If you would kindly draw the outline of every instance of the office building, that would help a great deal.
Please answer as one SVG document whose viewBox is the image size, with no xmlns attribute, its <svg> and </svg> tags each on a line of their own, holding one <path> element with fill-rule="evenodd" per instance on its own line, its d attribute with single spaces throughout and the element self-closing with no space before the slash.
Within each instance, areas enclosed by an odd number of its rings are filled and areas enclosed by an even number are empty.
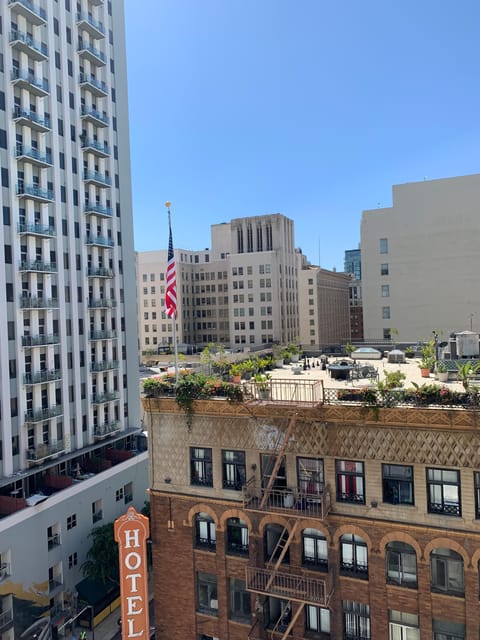
<svg viewBox="0 0 480 640">
<path fill-rule="evenodd" d="M 294 341 L 299 334 L 298 315 L 298 278 L 294 238 L 294 222 L 281 214 L 267 215 L 233 219 L 228 223 L 211 225 L 211 248 L 200 251 L 175 250 L 177 277 L 177 299 L 178 303 L 177 342 L 193 345 L 201 349 L 209 343 L 220 343 L 233 349 L 252 348 L 275 342 L 286 344 Z M 139 349 L 143 352 L 157 351 L 163 347 L 173 344 L 172 320 L 167 320 L 164 312 L 165 276 L 167 252 L 163 250 L 137 253 L 137 281 L 139 300 Z"/>
<path fill-rule="evenodd" d="M 479 574 L 480 548 L 480 443 L 476 426 L 479 407 L 468 408 L 412 405 L 394 406 L 398 398 L 386 407 L 363 405 L 349 383 L 345 389 L 328 389 L 315 380 L 296 378 L 288 389 L 285 380 L 270 380 L 270 399 L 234 401 L 218 398 L 196 401 L 191 426 L 173 397 L 146 397 L 143 402 L 149 421 L 154 589 L 157 633 L 172 640 L 308 639 L 387 640 L 432 638 L 436 640 L 477 638 L 480 631 Z"/>
<path fill-rule="evenodd" d="M 1 293 L 4 305 L 0 323 L 0 427 L 1 449 L 0 472 L 0 632 L 2 640 L 17 638 L 36 618 L 50 614 L 52 623 L 59 626 L 75 605 L 75 586 L 82 577 L 80 569 L 91 542 L 87 537 L 93 525 L 107 523 L 125 511 L 128 503 L 142 507 L 146 482 L 146 453 L 132 457 L 132 450 L 138 450 L 139 407 L 138 396 L 136 287 L 134 269 L 123 2 L 96 0 L 5 0 L 1 7 L 0 137 L 2 226 Z"/>
<path fill-rule="evenodd" d="M 351 334 L 350 338 L 353 343 L 363 341 L 364 336 L 363 327 L 362 283 L 361 278 L 361 248 L 345 251 L 344 268 L 345 273 L 351 274 L 351 280 L 349 284 L 350 329 Z"/>
<path fill-rule="evenodd" d="M 361 230 L 364 331 L 366 340 L 389 338 L 392 327 L 398 330 L 397 339 L 404 343 L 430 339 L 434 330 L 446 341 L 451 333 L 468 329 L 477 331 L 480 317 L 480 302 L 476 292 L 478 277 L 478 261 L 480 241 L 480 228 L 478 224 L 478 203 L 480 196 L 480 175 L 476 174 L 393 186 L 393 206 L 363 212 Z"/>
</svg>

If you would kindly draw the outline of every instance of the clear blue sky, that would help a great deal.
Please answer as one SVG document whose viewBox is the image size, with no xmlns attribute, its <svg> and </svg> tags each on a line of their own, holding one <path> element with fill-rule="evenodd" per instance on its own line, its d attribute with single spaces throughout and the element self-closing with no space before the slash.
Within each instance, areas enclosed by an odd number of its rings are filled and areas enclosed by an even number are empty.
<svg viewBox="0 0 480 640">
<path fill-rule="evenodd" d="M 171 200 L 174 245 L 188 250 L 210 247 L 210 225 L 243 216 L 280 212 L 295 220 L 295 243 L 315 263 L 328 268 L 343 269 L 343 252 L 359 243 L 361 210 L 391 205 L 391 184 L 475 173 L 480 171 L 480 85 L 479 44 L 480 2 L 474 0 L 125 0 L 126 16 L 132 174 L 136 249 L 142 251 L 167 248 L 165 201 Z"/>
</svg>

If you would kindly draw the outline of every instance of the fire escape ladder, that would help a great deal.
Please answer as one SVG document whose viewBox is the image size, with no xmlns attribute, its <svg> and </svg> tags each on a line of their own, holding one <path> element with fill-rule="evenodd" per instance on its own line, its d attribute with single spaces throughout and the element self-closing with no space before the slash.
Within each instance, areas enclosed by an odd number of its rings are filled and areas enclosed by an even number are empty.
<svg viewBox="0 0 480 640">
<path fill-rule="evenodd" d="M 273 567 L 272 579 L 275 574 L 278 570 L 295 535 L 297 529 L 301 521 L 296 518 L 290 531 L 290 533 L 286 525 L 284 528 L 267 563 L 268 567 L 272 565 L 275 557 L 280 549 L 280 553 Z M 288 537 L 285 537 L 285 533 L 289 533 Z"/>
<path fill-rule="evenodd" d="M 287 640 L 287 639 L 297 620 L 305 607 L 305 603 L 301 602 L 303 603 L 299 603 L 295 612 L 292 616 L 290 621 L 282 636 L 281 635 L 281 640 Z M 282 608 L 282 612 L 273 629 L 271 630 L 270 635 L 271 640 L 273 640 L 275 632 L 277 632 L 280 625 L 284 616 L 292 606 L 292 602 L 288 601 Z"/>
<path fill-rule="evenodd" d="M 273 487 L 279 470 L 285 455 L 286 449 L 289 443 L 291 435 L 292 435 L 296 425 L 296 414 L 294 414 L 290 420 L 282 442 L 278 450 L 276 460 L 267 485 L 263 493 L 259 506 L 260 509 L 264 509 L 269 497 L 271 491 Z"/>
</svg>

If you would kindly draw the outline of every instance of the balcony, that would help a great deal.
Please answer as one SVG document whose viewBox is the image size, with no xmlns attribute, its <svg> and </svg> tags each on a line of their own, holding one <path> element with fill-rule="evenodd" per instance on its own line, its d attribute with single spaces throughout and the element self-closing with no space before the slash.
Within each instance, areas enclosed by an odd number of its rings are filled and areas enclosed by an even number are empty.
<svg viewBox="0 0 480 640">
<path fill-rule="evenodd" d="M 88 299 L 88 308 L 93 309 L 97 308 L 99 309 L 110 308 L 114 308 L 118 305 L 115 299 L 100 298 L 96 299 Z M 116 337 L 116 331 L 114 336 L 111 337 Z M 93 339 L 99 339 L 98 337 Z"/>
<path fill-rule="evenodd" d="M 266 493 L 265 489 L 255 490 L 255 484 L 252 478 L 243 488 L 243 493 L 244 507 L 246 510 L 282 514 L 288 517 L 312 517 L 323 520 L 326 518 L 330 509 L 331 501 L 329 489 L 325 487 L 317 493 L 310 493 L 304 492 L 299 489 L 273 489 Z"/>
<path fill-rule="evenodd" d="M 25 418 L 24 423 L 29 424 L 36 423 L 48 420 L 52 418 L 57 417 L 63 414 L 63 405 L 57 405 L 50 407 L 46 407 L 36 410 L 29 411 L 25 413 Z"/>
<path fill-rule="evenodd" d="M 44 370 L 34 373 L 28 373 L 24 374 L 23 379 L 23 385 L 29 385 L 40 384 L 58 380 L 62 379 L 61 378 L 61 370 Z"/>
<path fill-rule="evenodd" d="M 35 40 L 30 34 L 17 30 L 12 30 L 10 33 L 10 37 L 9 41 L 12 46 L 23 52 L 32 59 L 38 61 L 43 61 L 48 59 L 48 47 L 45 43 Z"/>
<path fill-rule="evenodd" d="M 246 566 L 246 590 L 266 596 L 271 596 L 324 607 L 328 606 L 331 589 L 327 589 L 326 579 L 311 578 L 304 575 L 285 573 L 271 569 L 264 569 L 251 566 Z"/>
<path fill-rule="evenodd" d="M 22 309 L 51 309 L 59 307 L 59 303 L 58 299 L 48 298 L 41 296 L 22 295 L 19 299 L 19 307 Z"/>
<path fill-rule="evenodd" d="M 112 339 L 117 339 L 117 331 L 111 330 L 100 330 L 98 331 L 91 331 L 89 334 L 89 341 L 100 341 Z"/>
<path fill-rule="evenodd" d="M 91 397 L 91 404 L 94 405 L 106 403 L 112 401 L 119 399 L 120 395 L 118 391 L 111 392 L 106 392 L 102 394 L 93 394 Z"/>
<path fill-rule="evenodd" d="M 11 570 L 10 563 L 0 563 L 0 582 L 11 575 Z"/>
<path fill-rule="evenodd" d="M 85 244 L 89 245 L 105 247 L 114 247 L 114 242 L 112 238 L 108 237 L 88 235 L 85 238 Z"/>
<path fill-rule="evenodd" d="M 94 95 L 98 97 L 108 97 L 108 88 L 105 82 L 97 79 L 96 77 L 90 74 L 81 73 L 79 77 L 79 82 L 82 87 L 87 89 Z"/>
<path fill-rule="evenodd" d="M 105 37 L 105 29 L 103 23 L 95 20 L 91 14 L 77 13 L 76 18 L 77 24 L 79 29 L 81 28 L 88 32 L 92 37 L 97 39 Z"/>
<path fill-rule="evenodd" d="M 19 263 L 19 272 L 32 272 L 53 273 L 57 272 L 57 263 L 48 263 L 41 261 L 37 260 L 33 261 L 29 260 L 24 260 Z"/>
<path fill-rule="evenodd" d="M 25 70 L 14 68 L 11 72 L 11 81 L 18 87 L 29 91 L 33 94 L 40 97 L 45 97 L 49 95 L 49 84 L 47 78 L 38 78 L 33 74 Z"/>
<path fill-rule="evenodd" d="M 90 365 L 90 372 L 101 372 L 114 369 L 118 369 L 120 363 L 116 360 L 117 361 L 106 361 L 92 362 Z"/>
<path fill-rule="evenodd" d="M 30 162 L 36 166 L 43 168 L 46 168 L 52 165 L 52 158 L 51 153 L 47 152 L 43 153 L 37 149 L 24 146 L 24 145 L 17 144 L 15 155 L 16 159 Z"/>
<path fill-rule="evenodd" d="M 64 441 L 58 441 L 51 444 L 41 444 L 36 447 L 27 450 L 27 462 L 32 465 L 39 464 L 45 461 L 46 459 L 57 456 L 65 451 Z"/>
<path fill-rule="evenodd" d="M 83 181 L 94 184 L 99 187 L 107 187 L 111 186 L 111 178 L 106 174 L 101 173 L 96 171 L 92 171 L 84 170 L 83 177 Z"/>
<path fill-rule="evenodd" d="M 89 267 L 87 270 L 87 277 L 113 278 L 114 274 L 112 269 L 104 267 Z"/>
<path fill-rule="evenodd" d="M 112 217 L 113 213 L 112 208 L 103 206 L 98 204 L 89 203 L 85 203 L 83 211 L 85 215 L 95 215 L 101 217 Z"/>
<path fill-rule="evenodd" d="M 17 228 L 17 232 L 22 235 L 30 235 L 42 237 L 56 237 L 56 231 L 55 227 L 48 225 L 44 225 L 36 223 L 30 224 L 22 223 L 18 223 Z"/>
<path fill-rule="evenodd" d="M 48 548 L 49 552 L 52 549 L 61 545 L 60 536 L 59 534 L 55 534 L 51 536 L 50 536 L 47 541 Z"/>
<path fill-rule="evenodd" d="M 86 120 L 90 122 L 96 126 L 103 127 L 108 126 L 110 122 L 109 118 L 105 112 L 101 113 L 92 107 L 87 107 L 82 104 L 81 111 L 81 117 Z"/>
<path fill-rule="evenodd" d="M 101 143 L 95 140 L 91 139 L 86 139 L 82 138 L 81 147 L 83 151 L 90 152 L 94 154 L 98 157 L 105 158 L 110 156 L 111 151 L 109 146 L 107 142 Z"/>
<path fill-rule="evenodd" d="M 51 129 L 51 122 L 49 117 L 42 116 L 33 111 L 22 109 L 16 105 L 12 112 L 12 117 L 16 123 L 23 126 L 27 125 L 36 131 L 44 133 Z"/>
<path fill-rule="evenodd" d="M 19 182 L 17 185 L 16 194 L 20 197 L 28 197 L 40 202 L 52 202 L 54 199 L 54 191 L 47 189 L 43 189 L 38 186 L 33 184 L 27 185 L 23 183 Z"/>
<path fill-rule="evenodd" d="M 31 347 L 51 345 L 58 344 L 60 343 L 60 336 L 55 334 L 39 334 L 34 336 L 32 335 L 26 335 L 22 336 L 21 341 L 23 347 Z"/>
<path fill-rule="evenodd" d="M 14 619 L 13 618 L 13 610 L 14 609 L 11 608 L 0 611 L 0 632 L 4 632 L 11 626 L 13 626 Z"/>
<path fill-rule="evenodd" d="M 23 15 L 30 24 L 37 25 L 42 25 L 46 23 L 47 19 L 46 11 L 30 0 L 9 0 L 9 7 L 18 14 Z"/>
<path fill-rule="evenodd" d="M 106 57 L 104 53 L 98 49 L 89 44 L 81 41 L 77 50 L 80 56 L 88 60 L 93 64 L 103 66 L 106 64 Z"/>
<path fill-rule="evenodd" d="M 49 585 L 49 597 L 53 597 L 61 592 L 64 588 L 62 577 L 59 575 L 49 580 L 48 587 Z"/>
</svg>

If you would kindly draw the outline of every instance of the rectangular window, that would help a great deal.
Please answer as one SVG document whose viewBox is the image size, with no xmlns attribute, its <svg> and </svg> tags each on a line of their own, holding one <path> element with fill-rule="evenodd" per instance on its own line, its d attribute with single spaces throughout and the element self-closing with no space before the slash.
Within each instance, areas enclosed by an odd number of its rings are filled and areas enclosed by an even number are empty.
<svg viewBox="0 0 480 640">
<path fill-rule="evenodd" d="M 364 466 L 363 462 L 348 461 L 342 460 L 336 460 L 336 473 L 337 501 L 342 502 L 348 502 L 361 504 L 365 504 L 365 495 L 364 488 L 365 484 L 364 471 Z"/>
<path fill-rule="evenodd" d="M 250 622 L 251 616 L 251 598 L 250 594 L 246 589 L 245 581 L 240 579 L 233 578 L 229 578 L 229 619 L 238 620 L 244 622 Z"/>
<path fill-rule="evenodd" d="M 94 524 L 99 521 L 103 518 L 102 504 L 102 500 L 97 500 L 92 503 L 92 523 Z"/>
<path fill-rule="evenodd" d="M 418 615 L 406 613 L 400 611 L 390 610 L 389 613 L 389 640 L 420 640 L 419 622 Z"/>
<path fill-rule="evenodd" d="M 475 515 L 476 519 L 480 519 L 480 472 L 475 470 L 474 475 L 474 479 L 475 501 Z"/>
<path fill-rule="evenodd" d="M 390 307 L 388 306 L 383 306 L 382 309 L 382 319 L 390 319 Z"/>
<path fill-rule="evenodd" d="M 414 500 L 413 471 L 413 466 L 384 464 L 382 466 L 383 494 L 383 502 L 390 504 L 401 504 L 414 505 Z"/>
<path fill-rule="evenodd" d="M 461 516 L 460 485 L 460 473 L 456 470 L 434 469 L 427 469 L 427 486 L 428 512 L 430 513 L 454 516 Z"/>
<path fill-rule="evenodd" d="M 224 489 L 237 490 L 241 490 L 242 486 L 246 483 L 245 451 L 240 451 L 222 450 L 222 464 L 223 486 Z"/>
<path fill-rule="evenodd" d="M 322 459 L 297 457 L 297 471 L 298 487 L 301 494 L 307 497 L 317 496 L 323 493 L 324 487 L 324 468 Z"/>
<path fill-rule="evenodd" d="M 387 583 L 413 589 L 417 589 L 417 568 L 416 553 L 413 547 L 406 543 L 399 541 L 393 541 L 388 543 L 386 548 L 387 568 Z"/>
<path fill-rule="evenodd" d="M 197 448 L 191 447 L 190 453 L 191 485 L 204 486 L 213 487 L 212 448 Z"/>
<path fill-rule="evenodd" d="M 318 633 L 330 634 L 330 613 L 329 609 L 318 607 L 311 605 L 306 605 L 305 610 L 305 624 L 307 631 L 311 631 Z"/>
<path fill-rule="evenodd" d="M 78 556 L 77 552 L 72 553 L 74 554 L 69 555 L 68 560 L 68 568 L 71 569 L 78 565 Z"/>
<path fill-rule="evenodd" d="M 77 516 L 76 514 L 72 514 L 72 515 L 67 517 L 67 530 L 69 530 L 77 526 Z"/>
<path fill-rule="evenodd" d="M 203 613 L 218 616 L 218 611 L 217 579 L 216 575 L 201 572 L 197 572 L 197 610 Z"/>
<path fill-rule="evenodd" d="M 370 627 L 370 612 L 369 605 L 351 601 L 342 601 L 344 628 L 344 640 L 370 640 L 371 636 Z"/>
<path fill-rule="evenodd" d="M 465 640 L 466 635 L 465 625 L 462 623 L 457 623 L 444 620 L 437 620 L 433 619 L 433 640 Z"/>
<path fill-rule="evenodd" d="M 387 254 L 388 252 L 388 239 L 386 238 L 381 238 L 379 242 L 380 249 L 380 253 L 383 254 Z"/>
<path fill-rule="evenodd" d="M 381 297 L 388 297 L 390 296 L 389 285 L 382 285 L 381 288 Z"/>
<path fill-rule="evenodd" d="M 389 264 L 387 263 L 382 263 L 381 266 L 381 274 L 382 276 L 387 275 L 389 275 Z"/>
<path fill-rule="evenodd" d="M 124 503 L 127 504 L 131 503 L 133 500 L 133 484 L 134 483 L 130 482 L 126 484 L 125 484 L 123 490 L 124 488 Z"/>
</svg>

